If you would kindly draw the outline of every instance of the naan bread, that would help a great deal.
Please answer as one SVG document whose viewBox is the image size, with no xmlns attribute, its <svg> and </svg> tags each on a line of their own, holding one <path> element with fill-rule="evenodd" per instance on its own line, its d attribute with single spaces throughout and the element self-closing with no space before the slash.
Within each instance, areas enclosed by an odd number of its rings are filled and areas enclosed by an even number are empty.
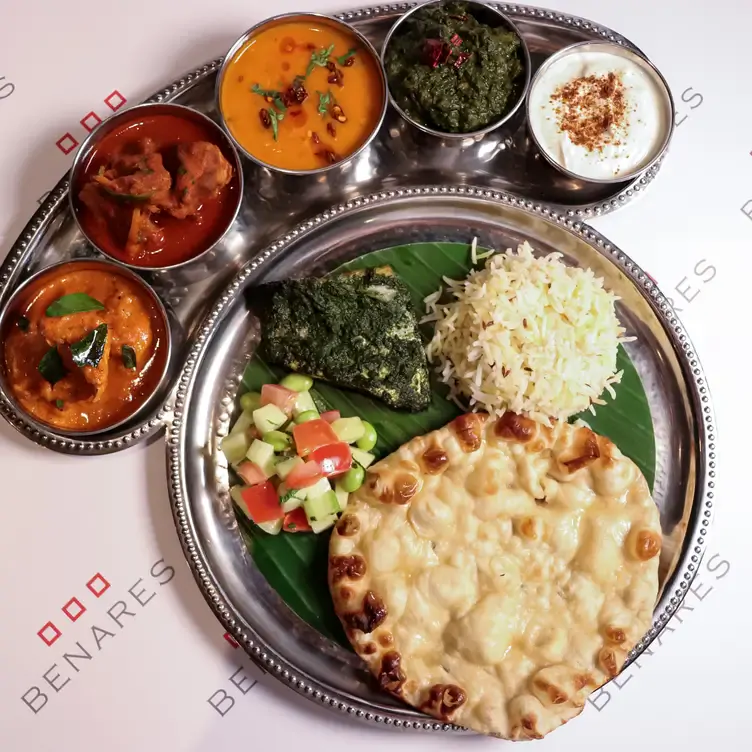
<svg viewBox="0 0 752 752">
<path fill-rule="evenodd" d="M 659 516 L 642 473 L 610 441 L 586 428 L 556 422 L 551 429 L 510 412 L 496 421 L 478 413 L 463 415 L 438 431 L 414 439 L 369 469 L 363 487 L 352 496 L 330 540 L 329 581 L 335 608 L 351 642 L 384 689 L 441 720 L 511 740 L 540 738 L 580 713 L 588 694 L 619 673 L 629 651 L 649 628 L 658 589 L 658 564 L 661 539 Z"/>
</svg>

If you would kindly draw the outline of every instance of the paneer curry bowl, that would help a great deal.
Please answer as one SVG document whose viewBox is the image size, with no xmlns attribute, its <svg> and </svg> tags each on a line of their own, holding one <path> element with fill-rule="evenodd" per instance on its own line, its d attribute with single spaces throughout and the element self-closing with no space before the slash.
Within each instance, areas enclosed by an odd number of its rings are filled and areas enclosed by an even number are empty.
<svg viewBox="0 0 752 752">
<path fill-rule="evenodd" d="M 124 424 L 153 407 L 167 372 L 171 347 L 170 329 L 165 309 L 151 288 L 134 273 L 110 262 L 86 259 L 66 262 L 46 268 L 28 279 L 13 295 L 0 320 L 0 387 L 31 417 L 64 433 L 95 434 Z"/>
<path fill-rule="evenodd" d="M 101 252 L 119 262 L 138 268 L 174 268 L 194 260 L 216 246 L 235 221 L 242 198 L 242 171 L 236 150 L 221 128 L 203 114 L 183 106 L 168 104 L 147 104 L 132 108 L 112 117 L 93 132 L 82 146 L 72 168 L 70 199 L 73 213 L 85 238 Z"/>
</svg>

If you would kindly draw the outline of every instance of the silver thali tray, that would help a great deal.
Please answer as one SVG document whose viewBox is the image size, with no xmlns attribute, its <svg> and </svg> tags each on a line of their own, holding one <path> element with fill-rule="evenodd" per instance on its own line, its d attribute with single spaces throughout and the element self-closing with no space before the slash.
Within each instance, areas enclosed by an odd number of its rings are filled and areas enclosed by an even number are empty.
<svg viewBox="0 0 752 752">
<path fill-rule="evenodd" d="M 561 251 L 569 263 L 591 267 L 621 299 L 617 306 L 619 318 L 635 341 L 625 345 L 645 387 L 653 419 L 657 454 L 654 496 L 659 508 L 664 539 L 659 572 L 661 589 L 652 627 L 628 657 L 631 662 L 647 648 L 679 606 L 697 572 L 712 514 L 715 459 L 713 410 L 703 372 L 684 329 L 648 276 L 617 248 L 585 224 L 507 194 L 462 185 L 388 190 L 341 204 L 301 224 L 267 247 L 231 282 L 199 328 L 179 380 L 172 423 L 168 431 L 168 478 L 175 519 L 184 550 L 203 594 L 228 631 L 265 670 L 316 701 L 364 719 L 408 728 L 451 729 L 405 707 L 381 693 L 358 657 L 308 626 L 290 610 L 257 570 L 242 537 L 228 491 L 228 469 L 218 444 L 228 431 L 243 371 L 260 338 L 259 324 L 246 302 L 255 285 L 289 277 L 321 274 L 367 252 L 415 241 L 468 241 L 476 235 L 480 246 L 505 249 L 528 239 L 537 252 Z"/>
<path fill-rule="evenodd" d="M 115 430 L 104 431 L 91 441 L 60 433 L 28 417 L 0 387 L 0 414 L 26 437 L 53 450 L 76 455 L 98 455 L 122 450 L 157 432 L 170 423 L 175 380 L 187 348 L 208 306 L 256 252 L 295 224 L 317 214 L 333 204 L 377 191 L 427 184 L 466 184 L 520 195 L 538 207 L 546 206 L 568 217 L 584 219 L 614 211 L 643 193 L 660 169 L 660 162 L 632 181 L 607 186 L 574 180 L 553 169 L 535 148 L 524 120 L 524 107 L 518 116 L 477 143 L 460 139 L 450 143 L 414 132 L 391 110 L 372 145 L 341 170 L 333 171 L 324 179 L 275 174 L 244 160 L 245 197 L 236 222 L 221 243 L 198 261 L 170 271 L 142 271 L 142 276 L 160 295 L 170 315 L 174 356 L 170 371 L 152 412 Z M 28 223 L 0 267 L 0 310 L 20 283 L 45 266 L 72 258 L 98 256 L 79 231 L 68 207 L 68 175 L 64 176 Z M 530 6 L 490 3 L 513 19 L 529 48 L 534 72 L 552 53 L 576 42 L 606 40 L 643 54 L 634 44 L 614 31 L 582 18 Z M 194 108 L 218 121 L 215 103 L 215 82 L 222 58 L 206 64 L 154 94 L 146 102 L 173 102 Z M 401 3 L 342 12 L 337 17 L 353 25 L 379 48 L 391 25 L 416 3 Z"/>
<path fill-rule="evenodd" d="M 649 395 L 657 446 L 655 497 L 660 509 L 665 544 L 661 562 L 661 592 L 652 627 L 630 656 L 632 661 L 652 642 L 679 606 L 697 572 L 712 515 L 715 462 L 715 421 L 702 369 L 684 329 L 655 285 L 631 260 L 582 221 L 620 208 L 645 190 L 661 167 L 658 163 L 634 181 L 611 186 L 579 183 L 557 173 L 536 152 L 523 121 L 515 121 L 479 143 L 436 144 L 409 130 L 392 111 L 375 143 L 348 168 L 323 181 L 276 175 L 247 162 L 244 166 L 246 193 L 238 218 L 225 240 L 198 262 L 177 270 L 141 274 L 163 299 L 171 319 L 174 358 L 158 407 L 143 419 L 88 441 L 58 434 L 26 417 L 0 389 L 0 413 L 26 437 L 49 448 L 76 456 L 120 451 L 167 427 L 168 479 L 173 512 L 184 551 L 204 596 L 226 628 L 260 666 L 304 695 L 353 716 L 398 727 L 431 730 L 456 728 L 430 720 L 379 692 L 356 656 L 305 625 L 281 600 L 256 569 L 242 539 L 227 491 L 227 466 L 217 444 L 228 428 L 240 377 L 258 339 L 258 324 L 245 306 L 244 292 L 251 285 L 283 276 L 320 273 L 365 252 L 415 240 L 469 240 L 476 235 L 482 244 L 503 250 L 527 237 L 539 252 L 560 251 L 572 262 L 590 265 L 622 299 L 618 314 L 636 340 L 627 347 Z M 68 176 L 61 180 L 18 238 L 0 269 L 0 307 L 16 287 L 37 270 L 63 260 L 96 255 L 79 232 L 68 208 Z M 631 42 L 610 29 L 576 17 L 533 7 L 495 4 L 512 18 L 527 41 L 535 70 L 550 54 L 574 42 L 609 40 L 642 54 Z M 210 62 L 154 94 L 148 101 L 186 104 L 216 119 L 213 87 L 222 59 Z M 404 3 L 339 13 L 379 47 L 391 24 L 413 4 Z"/>
</svg>

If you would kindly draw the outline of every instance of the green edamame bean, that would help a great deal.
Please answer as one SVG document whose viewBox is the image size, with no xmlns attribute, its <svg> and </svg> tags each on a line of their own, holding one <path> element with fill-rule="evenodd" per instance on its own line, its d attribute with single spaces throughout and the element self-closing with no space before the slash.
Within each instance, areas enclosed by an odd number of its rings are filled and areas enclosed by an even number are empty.
<svg viewBox="0 0 752 752">
<path fill-rule="evenodd" d="M 289 374 L 284 377 L 280 383 L 281 386 L 296 392 L 302 392 L 310 390 L 313 385 L 313 379 L 307 375 L 299 374 Z"/>
<path fill-rule="evenodd" d="M 318 412 L 314 410 L 309 410 L 300 414 L 296 420 L 296 423 L 300 424 L 303 423 L 318 419 L 320 417 Z"/>
<path fill-rule="evenodd" d="M 369 451 L 373 449 L 377 442 L 378 436 L 374 426 L 367 421 L 363 420 L 364 435 L 356 441 L 356 446 L 363 451 Z"/>
<path fill-rule="evenodd" d="M 346 472 L 341 478 L 339 482 L 343 490 L 344 490 L 348 493 L 352 493 L 358 490 L 364 482 L 365 472 L 362 466 L 358 465 L 354 465 L 351 469 Z"/>
<path fill-rule="evenodd" d="M 240 396 L 240 405 L 242 410 L 250 412 L 257 409 L 261 406 L 261 395 L 257 392 L 248 392 Z"/>
<path fill-rule="evenodd" d="M 291 446 L 291 436 L 281 431 L 275 430 L 266 433 L 262 435 L 262 441 L 273 446 L 275 452 L 283 452 Z"/>
</svg>

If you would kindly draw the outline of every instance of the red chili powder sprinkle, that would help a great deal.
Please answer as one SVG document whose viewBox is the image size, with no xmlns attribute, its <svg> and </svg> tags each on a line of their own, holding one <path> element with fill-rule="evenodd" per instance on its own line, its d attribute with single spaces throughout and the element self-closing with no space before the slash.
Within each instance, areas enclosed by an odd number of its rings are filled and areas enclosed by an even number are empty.
<svg viewBox="0 0 752 752">
<path fill-rule="evenodd" d="M 602 151 L 605 146 L 611 144 L 619 146 L 626 131 L 628 108 L 624 85 L 619 75 L 610 72 L 602 75 L 591 75 L 578 78 L 559 87 L 551 97 L 551 101 L 557 103 L 555 107 L 559 129 L 568 134 L 573 144 L 584 147 L 590 151 Z"/>
</svg>

